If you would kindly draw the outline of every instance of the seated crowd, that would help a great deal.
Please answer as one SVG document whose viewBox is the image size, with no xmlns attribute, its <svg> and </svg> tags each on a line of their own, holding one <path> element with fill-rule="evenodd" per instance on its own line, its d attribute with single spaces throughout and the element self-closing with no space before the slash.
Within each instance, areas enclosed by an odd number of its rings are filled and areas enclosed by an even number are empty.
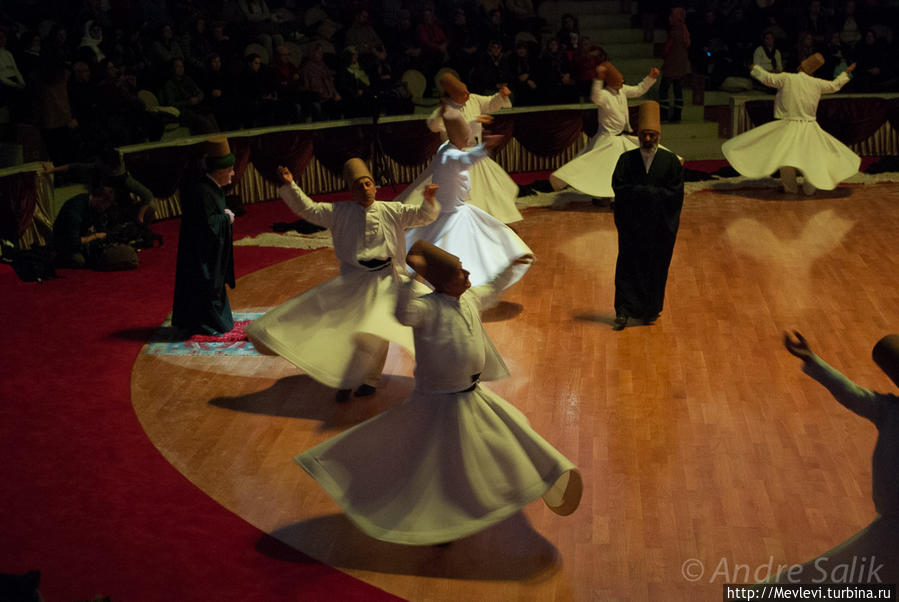
<svg viewBox="0 0 899 602">
<path fill-rule="evenodd" d="M 85 0 L 78 2 L 57 1 L 10 3 L 0 10 L 0 105 L 9 115 L 0 136 L 12 136 L 10 124 L 30 124 L 39 130 L 50 158 L 57 165 L 80 160 L 102 148 L 158 140 L 169 127 L 184 127 L 192 134 L 303 122 L 414 112 L 413 97 L 402 75 L 412 69 L 424 75 L 426 96 L 435 96 L 434 75 L 443 68 L 454 69 L 474 93 L 490 94 L 507 84 L 516 106 L 587 102 L 596 66 L 607 59 L 617 60 L 580 32 L 577 15 L 564 14 L 557 24 L 538 18 L 539 0 L 453 0 L 448 2 L 396 0 L 298 2 L 294 0 Z M 884 0 L 805 0 L 787 5 L 783 0 L 710 0 L 685 3 L 692 69 L 715 88 L 733 76 L 744 77 L 753 61 L 772 71 L 793 70 L 808 53 L 822 52 L 829 62 L 818 76 L 831 77 L 853 61 L 859 62 L 849 91 L 882 91 L 896 88 L 896 46 L 889 23 L 896 22 Z M 646 1 L 639 7 L 651 29 L 666 29 L 669 6 Z"/>
</svg>

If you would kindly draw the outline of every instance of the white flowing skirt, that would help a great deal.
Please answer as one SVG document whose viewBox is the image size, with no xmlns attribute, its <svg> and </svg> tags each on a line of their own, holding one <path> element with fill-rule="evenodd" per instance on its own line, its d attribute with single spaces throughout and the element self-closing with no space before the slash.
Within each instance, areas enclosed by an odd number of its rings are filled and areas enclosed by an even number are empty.
<svg viewBox="0 0 899 602">
<path fill-rule="evenodd" d="M 357 387 L 381 360 L 386 340 L 397 343 L 414 353 L 413 329 L 399 323 L 394 316 L 398 290 L 392 268 L 388 265 L 385 269 L 374 272 L 361 271 L 335 277 L 300 294 L 271 310 L 248 326 L 245 331 L 251 340 L 259 343 L 288 360 L 320 383 L 340 389 Z"/>
<path fill-rule="evenodd" d="M 481 384 L 472 391 L 463 393 L 437 394 L 415 391 L 404 403 L 366 421 L 298 455 L 294 460 L 322 486 L 353 522 L 367 534 L 379 540 L 410 545 L 428 545 L 452 541 L 484 529 L 518 512 L 521 508 L 542 496 L 549 507 L 564 516 L 576 510 L 583 487 L 576 466 L 533 430 L 523 413 Z"/>
<path fill-rule="evenodd" d="M 532 252 L 520 237 L 510 228 L 481 209 L 462 203 L 451 213 L 441 213 L 435 221 L 428 225 L 411 229 L 406 234 L 407 249 L 411 247 L 417 240 L 425 240 L 460 258 L 463 267 L 470 272 L 469 278 L 473 287 L 489 283 L 515 260 Z M 531 265 L 522 263 L 516 270 L 516 275 L 509 283 L 509 287 L 519 280 Z"/>
<path fill-rule="evenodd" d="M 639 147 L 636 137 L 625 135 L 611 135 L 605 134 L 597 137 L 592 149 L 580 153 L 567 163 L 551 174 L 550 181 L 555 190 L 561 190 L 567 185 L 582 193 L 598 198 L 609 198 L 615 196 L 612 187 L 612 176 L 620 154 Z"/>
<path fill-rule="evenodd" d="M 468 203 L 481 209 L 505 224 L 524 220 L 516 205 L 519 187 L 505 171 L 491 158 L 486 158 L 469 167 L 471 186 Z M 431 183 L 432 162 L 395 200 L 405 203 L 423 203 L 423 193 L 425 186 Z"/>
<path fill-rule="evenodd" d="M 793 167 L 801 171 L 807 181 L 822 190 L 832 190 L 842 181 L 857 173 L 860 165 L 860 157 L 838 140 L 823 130 L 816 121 L 783 120 L 773 121 L 752 129 L 725 142 L 722 147 L 722 152 L 733 168 L 742 175 L 752 178 L 768 177 L 781 167 Z"/>
</svg>

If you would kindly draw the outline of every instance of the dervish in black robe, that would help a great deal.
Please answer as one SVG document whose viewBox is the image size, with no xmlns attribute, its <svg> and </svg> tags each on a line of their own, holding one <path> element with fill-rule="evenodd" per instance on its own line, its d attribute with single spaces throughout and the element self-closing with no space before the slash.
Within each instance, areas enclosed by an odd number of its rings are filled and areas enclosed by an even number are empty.
<svg viewBox="0 0 899 602">
<path fill-rule="evenodd" d="M 673 153 L 659 146 L 647 174 L 640 148 L 631 150 L 620 156 L 611 180 L 615 195 L 614 218 L 618 234 L 618 255 L 615 277 L 615 315 L 652 321 L 658 317 L 662 310 L 668 271 L 676 239 L 683 199 L 683 169 L 679 158 Z"/>
<path fill-rule="evenodd" d="M 235 287 L 232 239 L 232 226 L 229 215 L 225 213 L 226 205 L 224 192 L 205 172 L 186 175 L 181 188 L 182 219 L 180 227 L 172 320 L 173 326 L 194 334 L 219 334 L 232 330 L 234 322 L 225 286 Z"/>
</svg>

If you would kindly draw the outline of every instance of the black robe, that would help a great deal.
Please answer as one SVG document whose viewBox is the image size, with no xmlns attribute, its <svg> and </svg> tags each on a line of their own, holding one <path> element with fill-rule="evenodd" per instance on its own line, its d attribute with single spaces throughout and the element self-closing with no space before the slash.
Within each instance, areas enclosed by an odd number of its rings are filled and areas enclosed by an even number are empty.
<svg viewBox="0 0 899 602">
<path fill-rule="evenodd" d="M 612 185 L 615 194 L 614 217 L 618 235 L 618 255 L 615 278 L 615 305 L 616 315 L 649 320 L 655 319 L 662 311 L 668 271 L 675 243 L 683 200 L 683 169 L 677 155 L 659 147 L 647 174 L 640 148 L 621 154 L 613 174 Z"/>
<path fill-rule="evenodd" d="M 223 212 L 226 208 L 225 195 L 221 188 L 204 173 L 186 175 L 181 187 L 182 218 L 180 227 L 172 318 L 172 325 L 194 334 L 215 334 L 228 332 L 233 329 L 233 318 L 225 286 L 235 287 L 232 239 L 232 227 L 229 216 Z"/>
</svg>

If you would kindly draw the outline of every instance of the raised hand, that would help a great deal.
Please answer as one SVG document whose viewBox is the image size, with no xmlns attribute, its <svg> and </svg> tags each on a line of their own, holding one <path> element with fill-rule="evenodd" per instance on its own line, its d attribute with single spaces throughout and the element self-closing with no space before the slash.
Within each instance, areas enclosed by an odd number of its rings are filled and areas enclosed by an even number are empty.
<svg viewBox="0 0 899 602">
<path fill-rule="evenodd" d="M 294 182 L 293 176 L 289 169 L 285 166 L 277 166 L 277 172 L 283 184 L 290 184 Z"/>
<path fill-rule="evenodd" d="M 790 333 L 786 332 L 784 334 L 784 346 L 791 354 L 805 361 L 809 360 L 813 354 L 806 340 L 800 332 L 794 330 L 795 340 L 791 337 Z"/>
</svg>

